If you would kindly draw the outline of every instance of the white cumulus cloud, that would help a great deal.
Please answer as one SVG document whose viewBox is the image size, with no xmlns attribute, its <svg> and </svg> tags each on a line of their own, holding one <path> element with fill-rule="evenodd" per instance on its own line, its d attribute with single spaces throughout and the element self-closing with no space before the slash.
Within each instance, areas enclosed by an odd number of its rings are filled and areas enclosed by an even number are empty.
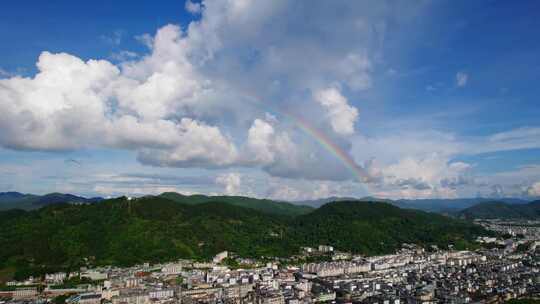
<svg viewBox="0 0 540 304">
<path fill-rule="evenodd" d="M 446 157 L 437 154 L 433 154 L 427 157 L 423 158 L 406 157 L 395 163 L 385 166 L 381 168 L 383 179 L 382 184 L 379 185 L 381 189 L 378 193 L 381 197 L 398 198 L 402 197 L 413 198 L 446 197 L 458 197 L 457 188 L 471 184 L 475 181 L 468 174 L 471 168 L 470 164 L 462 162 L 452 162 Z"/>
<path fill-rule="evenodd" d="M 536 197 L 540 197 L 540 182 L 537 182 L 533 184 L 527 189 L 527 194 L 530 196 Z"/>
<path fill-rule="evenodd" d="M 222 174 L 217 177 L 216 179 L 216 183 L 223 186 L 224 188 L 224 192 L 229 195 L 238 195 L 242 183 L 241 176 L 239 173 L 232 172 L 230 173 Z"/>
<path fill-rule="evenodd" d="M 314 95 L 316 101 L 325 108 L 332 127 L 335 132 L 342 135 L 349 135 L 354 133 L 354 125 L 358 116 L 358 110 L 353 106 L 349 105 L 347 98 L 342 95 L 338 89 L 334 88 L 330 88 L 316 91 Z"/>
<path fill-rule="evenodd" d="M 247 148 L 246 155 L 251 155 L 252 158 L 256 163 L 268 165 L 280 160 L 280 158 L 285 157 L 289 159 L 294 159 L 296 148 L 286 132 L 276 132 L 273 125 L 268 121 L 260 119 L 254 119 L 252 126 L 248 129 Z"/>
<path fill-rule="evenodd" d="M 333 7 L 333 2 L 313 2 L 222 0 L 195 2 L 190 0 L 184 3 L 187 11 L 199 15 L 184 28 L 176 25 L 162 26 L 154 35 L 142 34 L 137 39 L 149 48 L 147 53 L 135 54 L 126 49 L 114 57 L 115 63 L 105 60 L 83 60 L 74 54 L 43 52 L 37 61 L 38 72 L 30 77 L 8 76 L 0 81 L 0 110 L 3 114 L 0 124 L 0 146 L 11 149 L 51 151 L 93 148 L 110 148 L 134 151 L 141 163 L 154 166 L 216 168 L 242 166 L 261 168 L 272 176 L 325 180 L 349 180 L 353 178 L 343 165 L 283 115 L 279 115 L 274 119 L 261 119 L 266 109 L 284 109 L 294 114 L 305 114 L 305 123 L 313 127 L 331 126 L 328 136 L 336 139 L 336 144 L 347 154 L 352 143 L 345 135 L 353 135 L 359 112 L 344 93 L 372 88 L 377 51 L 389 29 L 385 24 L 400 24 L 408 18 L 396 11 L 414 12 L 422 6 L 406 4 L 391 7 L 384 3 L 347 2 L 342 5 L 340 17 L 328 23 L 323 19 Z M 121 31 L 116 31 L 109 41 L 116 45 L 125 37 Z M 313 92 L 313 96 L 305 98 L 306 92 Z M 322 110 L 327 114 L 323 118 L 319 115 Z M 312 98 L 319 104 L 314 108 Z M 305 24 L 306 19 L 316 21 Z"/>
<path fill-rule="evenodd" d="M 202 83 L 187 60 L 180 30 L 177 26 L 167 26 L 160 29 L 153 40 L 152 52 L 139 61 L 128 62 L 120 68 L 105 60 L 89 60 L 85 62 L 75 56 L 64 53 L 54 54 L 44 51 L 37 62 L 38 72 L 33 78 L 14 77 L 0 80 L 0 108 L 7 116 L 0 123 L 3 130 L 0 134 L 0 144 L 9 148 L 35 150 L 64 150 L 98 146 L 133 149 L 139 153 L 139 159 L 145 163 L 156 165 L 187 166 L 223 166 L 233 163 L 237 156 L 236 147 L 218 128 L 192 118 L 181 116 L 184 110 L 195 102 L 192 98 L 204 89 Z M 171 113 L 179 116 L 171 117 Z"/>
</svg>

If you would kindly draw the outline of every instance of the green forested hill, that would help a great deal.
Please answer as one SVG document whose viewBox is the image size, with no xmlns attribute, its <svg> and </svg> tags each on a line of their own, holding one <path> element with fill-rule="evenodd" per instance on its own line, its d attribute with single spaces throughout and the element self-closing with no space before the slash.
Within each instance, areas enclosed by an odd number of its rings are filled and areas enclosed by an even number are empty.
<svg viewBox="0 0 540 304">
<path fill-rule="evenodd" d="M 191 258 L 200 258 L 209 257 L 219 251 L 234 248 L 243 255 L 287 254 L 290 250 L 285 242 L 280 241 L 277 248 L 275 244 L 278 240 L 270 236 L 273 231 L 278 231 L 285 226 L 284 221 L 278 218 L 249 209 L 218 203 L 211 203 L 189 206 L 161 198 L 150 197 L 130 201 L 124 198 L 108 200 L 98 204 L 80 205 L 58 204 L 27 212 L 17 211 L 17 216 L 5 220 L 0 227 L 0 262 L 3 266 L 14 265 L 21 269 L 31 265 L 29 271 L 38 271 L 41 266 L 62 267 L 78 267 L 82 257 L 91 257 L 101 264 L 128 265 L 145 261 L 159 261 L 175 259 L 180 257 Z"/>
<path fill-rule="evenodd" d="M 465 247 L 475 235 L 485 233 L 481 227 L 463 221 L 451 219 L 442 215 L 409 209 L 401 209 L 388 203 L 378 202 L 352 202 L 342 201 L 324 205 L 312 213 L 299 217 L 295 220 L 297 239 L 302 239 L 306 244 L 313 243 L 332 244 L 340 249 L 371 254 L 393 251 L 404 243 L 434 244 L 444 246 L 452 243 L 458 247 Z"/>
<path fill-rule="evenodd" d="M 540 219 L 540 201 L 534 201 L 527 204 L 514 205 L 500 202 L 491 202 L 481 203 L 463 210 L 458 213 L 458 216 L 467 219 Z"/>
<path fill-rule="evenodd" d="M 303 205 L 297 205 L 285 202 L 281 202 L 265 199 L 258 199 L 240 196 L 217 196 L 195 195 L 190 195 L 188 196 L 173 192 L 166 192 L 158 196 L 178 202 L 192 205 L 211 202 L 220 202 L 242 207 L 253 209 L 267 213 L 281 215 L 295 216 L 309 213 L 315 209 L 315 208 Z"/>
<path fill-rule="evenodd" d="M 333 245 L 338 249 L 370 254 L 390 252 L 398 248 L 403 241 L 425 244 L 443 244 L 452 243 L 463 245 L 475 235 L 482 232 L 481 228 L 461 221 L 418 211 L 404 210 L 384 203 L 350 202 L 339 202 L 327 204 L 313 212 L 296 217 L 274 215 L 225 203 L 214 202 L 194 204 L 183 204 L 161 197 L 147 197 L 130 201 L 125 198 L 107 200 L 97 204 L 82 205 L 58 204 L 31 211 L 19 210 L 0 212 L 0 270 L 10 267 L 16 269 L 18 277 L 60 269 L 80 267 L 85 257 L 94 264 L 130 265 L 147 261 L 162 261 L 183 258 L 208 258 L 222 250 L 234 251 L 242 256 L 287 256 L 298 252 L 300 246 Z"/>
</svg>

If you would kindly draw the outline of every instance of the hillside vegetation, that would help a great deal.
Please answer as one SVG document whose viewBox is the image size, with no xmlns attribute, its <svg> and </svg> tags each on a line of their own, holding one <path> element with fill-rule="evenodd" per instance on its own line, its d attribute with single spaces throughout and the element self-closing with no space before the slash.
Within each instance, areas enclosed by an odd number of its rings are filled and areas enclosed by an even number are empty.
<svg viewBox="0 0 540 304">
<path fill-rule="evenodd" d="M 147 197 L 133 200 L 122 198 L 106 200 L 98 204 L 77 205 L 69 204 L 57 204 L 31 211 L 13 210 L 0 212 L 0 269 L 16 268 L 15 274 L 18 278 L 60 269 L 76 269 L 86 262 L 96 265 L 110 264 L 117 265 L 129 265 L 148 261 L 153 262 L 172 260 L 180 258 L 207 259 L 221 250 L 228 250 L 247 257 L 276 256 L 288 256 L 298 253 L 301 246 L 334 245 L 337 249 L 368 254 L 389 253 L 400 247 L 403 242 L 444 245 L 454 244 L 460 247 L 468 247 L 470 239 L 484 232 L 480 227 L 458 220 L 419 211 L 404 210 L 385 203 L 355 202 L 340 202 L 330 203 L 310 213 L 294 217 L 271 214 L 222 202 L 214 202 L 190 204 L 177 202 L 161 197 Z"/>
<path fill-rule="evenodd" d="M 459 217 L 467 219 L 540 219 L 540 201 L 534 201 L 527 204 L 522 204 L 516 205 L 499 202 L 491 202 L 481 203 L 463 210 L 458 213 Z"/>
<path fill-rule="evenodd" d="M 442 246 L 453 244 L 461 248 L 467 247 L 475 235 L 485 233 L 481 227 L 462 221 L 449 218 L 442 215 L 409 209 L 401 209 L 388 203 L 376 202 L 353 202 L 341 201 L 324 205 L 310 214 L 298 217 L 295 222 L 297 238 L 305 244 L 332 244 L 343 250 L 373 254 L 391 252 L 400 247 L 402 243 L 432 244 Z"/>
</svg>

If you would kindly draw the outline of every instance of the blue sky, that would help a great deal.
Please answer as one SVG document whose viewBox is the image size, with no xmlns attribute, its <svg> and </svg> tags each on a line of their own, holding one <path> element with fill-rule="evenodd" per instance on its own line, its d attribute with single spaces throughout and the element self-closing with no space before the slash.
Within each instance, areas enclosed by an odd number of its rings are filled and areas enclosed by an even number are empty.
<svg viewBox="0 0 540 304">
<path fill-rule="evenodd" d="M 169 191 L 188 193 L 235 194 L 291 200 L 298 200 L 332 196 L 374 196 L 394 198 L 501 196 L 540 197 L 540 87 L 536 85 L 540 75 L 539 3 L 535 1 L 329 1 L 186 1 L 149 2 L 95 1 L 86 4 L 69 1 L 20 1 L 2 4 L 0 15 L 0 112 L 0 190 L 39 193 L 62 191 L 90 196 L 139 195 Z"/>
</svg>

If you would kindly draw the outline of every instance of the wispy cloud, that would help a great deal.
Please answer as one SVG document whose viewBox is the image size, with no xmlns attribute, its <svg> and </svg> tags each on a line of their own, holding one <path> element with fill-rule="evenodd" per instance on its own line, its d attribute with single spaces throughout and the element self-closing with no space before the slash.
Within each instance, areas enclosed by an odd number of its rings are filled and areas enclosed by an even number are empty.
<svg viewBox="0 0 540 304">
<path fill-rule="evenodd" d="M 14 74 L 2 68 L 0 68 L 0 78 L 3 78 L 12 77 Z"/>
<path fill-rule="evenodd" d="M 202 10 L 202 4 L 197 2 L 194 2 L 190 0 L 187 0 L 185 3 L 185 9 L 192 14 L 200 14 Z"/>
<path fill-rule="evenodd" d="M 462 87 L 466 86 L 468 82 L 469 76 L 467 73 L 461 71 L 456 74 L 456 84 L 458 87 Z"/>
<path fill-rule="evenodd" d="M 124 31 L 119 29 L 118 29 L 109 34 L 102 35 L 100 36 L 101 40 L 108 44 L 109 44 L 116 47 L 120 45 L 122 42 L 123 37 L 124 35 Z"/>
</svg>

